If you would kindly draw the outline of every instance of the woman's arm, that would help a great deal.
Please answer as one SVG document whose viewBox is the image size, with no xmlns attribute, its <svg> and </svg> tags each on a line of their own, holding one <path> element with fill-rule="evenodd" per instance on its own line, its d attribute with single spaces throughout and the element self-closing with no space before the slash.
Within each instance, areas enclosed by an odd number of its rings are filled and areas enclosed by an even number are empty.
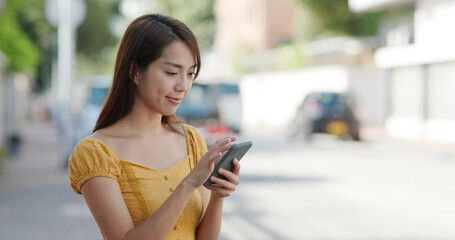
<svg viewBox="0 0 455 240">
<path fill-rule="evenodd" d="M 198 228 L 197 235 L 197 240 L 212 239 L 218 239 L 220 232 L 222 220 L 223 203 L 224 199 L 222 198 L 216 198 L 210 197 L 210 201 L 209 201 L 207 209 L 203 218 Z"/>
<path fill-rule="evenodd" d="M 165 239 L 178 219 L 192 193 L 196 189 L 185 181 L 181 182 L 173 193 L 163 204 L 158 210 L 142 223 L 135 228 L 128 210 L 123 198 L 119 185 L 115 180 L 103 177 L 98 177 L 88 180 L 81 188 L 84 197 L 101 231 L 107 240 L 128 239 Z"/>
<path fill-rule="evenodd" d="M 234 138 L 226 138 L 216 143 L 203 157 L 186 178 L 178 185 L 176 189 L 160 208 L 142 223 L 136 227 L 134 226 L 127 207 L 122 195 L 118 182 L 112 179 L 104 177 L 96 177 L 89 180 L 82 185 L 81 190 L 87 204 L 106 239 L 110 240 L 125 239 L 145 239 L 165 239 L 168 235 L 177 221 L 192 194 L 198 186 L 202 185 L 212 172 L 214 167 L 214 161 L 221 156 L 221 153 L 229 149 Z"/>
<path fill-rule="evenodd" d="M 240 170 L 240 165 L 237 159 L 233 160 L 234 167 L 233 172 L 228 171 L 223 169 L 220 169 L 219 173 L 226 176 L 227 180 L 223 180 L 219 178 L 214 177 L 213 176 L 211 180 L 216 183 L 206 188 L 211 190 L 210 200 L 206 211 L 201 223 L 200 224 L 197 233 L 197 239 L 200 240 L 218 239 L 220 232 L 222 220 L 222 216 L 223 202 L 225 197 L 229 196 L 235 190 L 235 186 L 239 184 L 239 180 L 238 178 Z M 203 194 L 208 194 L 208 191 L 206 190 Z"/>
</svg>

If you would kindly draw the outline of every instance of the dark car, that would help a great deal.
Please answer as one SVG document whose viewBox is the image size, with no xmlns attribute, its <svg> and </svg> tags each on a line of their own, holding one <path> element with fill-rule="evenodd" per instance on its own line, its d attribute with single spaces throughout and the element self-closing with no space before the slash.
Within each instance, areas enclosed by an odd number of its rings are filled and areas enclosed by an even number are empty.
<svg viewBox="0 0 455 240">
<path fill-rule="evenodd" d="M 294 127 L 291 133 L 291 136 L 295 137 L 302 134 L 306 139 L 309 139 L 313 133 L 328 133 L 343 138 L 350 137 L 356 141 L 360 140 L 360 126 L 359 121 L 354 112 L 354 99 L 352 95 L 346 93 L 324 92 L 312 92 L 306 96 L 303 102 L 297 111 L 294 121 Z"/>
</svg>

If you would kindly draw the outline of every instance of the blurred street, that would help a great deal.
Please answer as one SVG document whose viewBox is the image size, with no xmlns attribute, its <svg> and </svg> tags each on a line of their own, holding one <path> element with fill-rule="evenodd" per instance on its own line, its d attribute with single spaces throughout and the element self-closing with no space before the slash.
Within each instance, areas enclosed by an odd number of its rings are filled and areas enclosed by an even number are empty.
<svg viewBox="0 0 455 240">
<path fill-rule="evenodd" d="M 455 183 L 455 152 L 440 146 L 431 147 L 418 143 L 400 142 L 384 139 L 371 142 L 360 142 L 340 141 L 321 135 L 312 144 L 296 143 L 290 144 L 283 139 L 253 139 L 255 148 L 242 163 L 241 184 L 235 194 L 226 203 L 223 229 L 224 239 L 430 239 L 455 239 L 455 205 L 455 191 L 450 183 Z"/>
<path fill-rule="evenodd" d="M 384 138 L 360 142 L 340 141 L 328 136 L 316 136 L 312 143 L 296 142 L 292 143 L 283 138 L 274 138 L 260 135 L 244 137 L 255 142 L 251 152 L 242 160 L 241 183 L 234 195 L 226 199 L 221 239 L 426 239 L 455 239 L 455 190 L 450 183 L 455 183 L 455 151 L 442 147 Z M 58 142 L 56 128 L 49 122 L 33 122 L 23 127 L 24 144 L 21 155 L 13 159 L 5 159 L 0 174 L 0 231 L 4 240 L 35 239 L 102 239 L 98 229 L 82 197 L 75 194 L 70 188 L 67 173 L 58 157 Z"/>
<path fill-rule="evenodd" d="M 75 194 L 70 187 L 67 170 L 63 168 L 62 160 L 58 158 L 60 149 L 56 126 L 49 122 L 36 122 L 27 124 L 22 130 L 24 143 L 21 155 L 11 159 L 4 159 L 0 174 L 0 225 L 1 239 L 9 240 L 30 239 L 56 240 L 61 239 L 102 239 L 95 222 L 86 206 L 83 198 Z"/>
<path fill-rule="evenodd" d="M 122 71 L 133 62 L 140 67 L 138 73 L 163 57 L 178 35 L 169 29 L 172 36 L 166 43 L 149 47 L 163 37 L 145 26 L 139 32 L 151 40 L 128 43 L 130 29 L 136 29 L 134 20 L 145 14 L 158 13 L 173 17 L 188 26 L 197 38 L 199 51 L 187 42 L 197 60 L 195 75 L 197 79 L 175 112 L 177 117 L 196 127 L 209 145 L 233 133 L 241 133 L 240 140 L 251 140 L 254 146 L 242 161 L 241 182 L 232 196 L 226 198 L 220 240 L 260 239 L 334 240 L 455 240 L 455 108 L 446 103 L 455 102 L 455 53 L 453 45 L 455 32 L 450 30 L 455 19 L 455 0 L 291 0 L 269 1 L 247 0 L 153 0 L 0 0 L 0 240 L 46 239 L 102 239 L 101 234 L 83 198 L 71 189 L 65 164 L 77 142 L 92 132 L 108 96 L 113 100 L 117 92 L 133 93 L 115 90 L 132 77 Z M 154 84 L 180 74 L 168 71 L 162 78 L 146 77 Z M 178 95 L 170 90 L 156 91 L 145 87 L 150 95 L 168 91 L 168 101 Z M 122 100 L 114 112 L 135 103 Z M 178 66 L 186 66 L 186 60 L 178 58 Z M 157 15 L 148 15 L 151 25 Z"/>
</svg>

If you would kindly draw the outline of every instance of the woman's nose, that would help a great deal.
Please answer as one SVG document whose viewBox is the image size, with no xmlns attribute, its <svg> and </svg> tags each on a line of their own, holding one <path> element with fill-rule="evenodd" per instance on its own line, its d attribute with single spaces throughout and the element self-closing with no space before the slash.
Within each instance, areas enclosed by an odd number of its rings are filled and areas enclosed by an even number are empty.
<svg viewBox="0 0 455 240">
<path fill-rule="evenodd" d="M 185 92 L 187 90 L 187 86 L 185 76 L 181 75 L 181 76 L 178 80 L 175 87 L 175 90 L 181 92 Z"/>
</svg>

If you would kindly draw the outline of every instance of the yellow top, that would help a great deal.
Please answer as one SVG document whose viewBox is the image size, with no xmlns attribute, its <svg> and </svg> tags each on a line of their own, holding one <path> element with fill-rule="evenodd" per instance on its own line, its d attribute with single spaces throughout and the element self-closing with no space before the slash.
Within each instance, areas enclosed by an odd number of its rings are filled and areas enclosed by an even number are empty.
<svg viewBox="0 0 455 240">
<path fill-rule="evenodd" d="M 185 133 L 187 144 L 187 156 L 166 170 L 158 170 L 137 164 L 124 160 L 117 159 L 111 150 L 98 139 L 91 137 L 86 137 L 78 143 L 69 159 L 69 171 L 70 183 L 73 189 L 76 193 L 81 194 L 80 188 L 84 182 L 94 177 L 107 177 L 116 180 L 119 184 L 124 199 L 134 224 L 136 226 L 143 222 L 159 208 L 191 170 L 207 150 L 205 142 L 202 136 L 193 126 L 183 124 L 183 128 Z M 195 239 L 195 235 L 203 209 L 202 197 L 200 191 L 195 190 L 170 234 L 168 235 L 167 239 Z"/>
</svg>

